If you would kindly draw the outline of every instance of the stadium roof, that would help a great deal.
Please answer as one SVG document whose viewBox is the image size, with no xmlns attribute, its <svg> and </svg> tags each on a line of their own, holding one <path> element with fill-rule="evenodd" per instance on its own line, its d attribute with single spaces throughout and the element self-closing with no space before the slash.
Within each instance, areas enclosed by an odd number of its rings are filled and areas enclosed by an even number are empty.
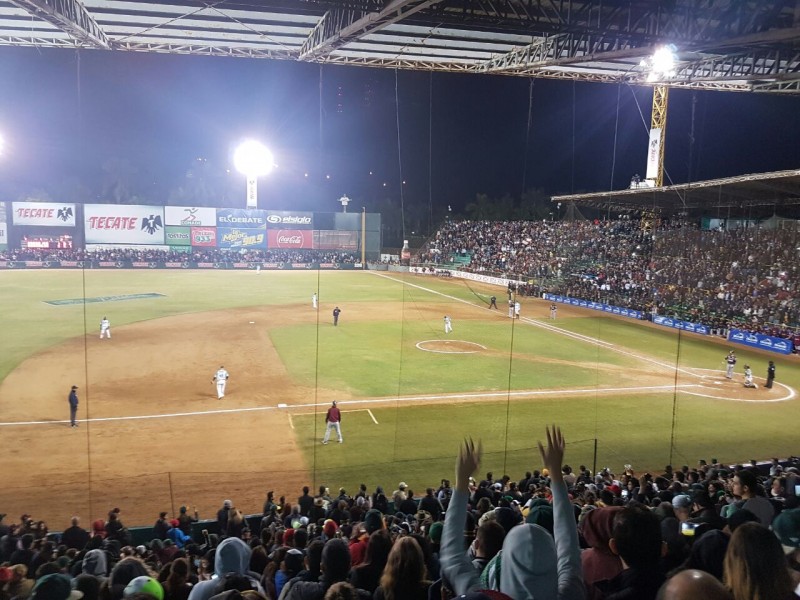
<svg viewBox="0 0 800 600">
<path fill-rule="evenodd" d="M 708 211 L 712 209 L 737 209 L 756 210 L 760 207 L 774 208 L 779 206 L 800 205 L 800 169 L 767 173 L 755 174 L 654 188 L 644 186 L 632 189 L 557 196 L 552 197 L 550 201 L 605 210 L 634 211 L 653 211 L 666 213 Z"/>
<path fill-rule="evenodd" d="M 261 58 L 422 70 L 497 74 L 607 82 L 652 83 L 640 62 L 662 44 L 674 44 L 679 62 L 675 77 L 664 83 L 676 87 L 800 94 L 800 0 L 586 0 L 200 0 L 147 2 L 140 0 L 0 0 L 0 45 L 92 49 Z"/>
</svg>

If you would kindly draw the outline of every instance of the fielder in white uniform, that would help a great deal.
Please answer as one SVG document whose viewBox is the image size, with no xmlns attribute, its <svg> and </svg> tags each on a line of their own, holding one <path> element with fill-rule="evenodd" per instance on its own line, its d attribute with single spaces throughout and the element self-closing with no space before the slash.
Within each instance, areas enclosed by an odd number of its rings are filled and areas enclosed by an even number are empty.
<svg viewBox="0 0 800 600">
<path fill-rule="evenodd" d="M 213 377 L 212 382 L 216 382 L 217 391 L 218 395 L 218 399 L 224 398 L 225 393 L 226 383 L 229 377 L 229 374 L 222 365 Z"/>
<path fill-rule="evenodd" d="M 451 320 L 449 316 L 444 316 L 444 330 L 445 334 L 452 332 L 452 327 Z"/>
<path fill-rule="evenodd" d="M 515 318 L 518 319 L 520 318 L 521 304 L 517 301 L 514 305 L 514 310 Z"/>
<path fill-rule="evenodd" d="M 100 323 L 100 339 L 103 339 L 104 335 L 109 339 L 111 338 L 110 329 L 110 323 L 108 319 L 104 316 Z"/>
<path fill-rule="evenodd" d="M 757 389 L 757 385 L 754 381 L 752 371 L 749 365 L 745 365 L 744 370 L 744 387 L 749 388 L 753 388 Z"/>
<path fill-rule="evenodd" d="M 312 307 L 313 309 L 317 309 L 318 307 L 318 298 L 316 293 L 313 293 L 312 296 Z"/>
</svg>

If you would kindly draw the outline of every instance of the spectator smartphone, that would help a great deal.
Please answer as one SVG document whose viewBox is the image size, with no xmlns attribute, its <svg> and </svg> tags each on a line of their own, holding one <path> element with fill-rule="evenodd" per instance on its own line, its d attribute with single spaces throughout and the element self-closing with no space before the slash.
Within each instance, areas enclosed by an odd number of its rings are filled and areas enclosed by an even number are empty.
<svg viewBox="0 0 800 600">
<path fill-rule="evenodd" d="M 796 484 L 795 487 L 795 496 L 800 496 L 800 484 Z"/>
<path fill-rule="evenodd" d="M 681 524 L 681 533 L 686 536 L 695 536 L 695 529 L 697 524 L 693 523 L 685 522 Z"/>
<path fill-rule="evenodd" d="M 626 489 L 621 491 L 621 497 L 623 498 L 627 498 L 629 494 L 629 491 Z"/>
</svg>

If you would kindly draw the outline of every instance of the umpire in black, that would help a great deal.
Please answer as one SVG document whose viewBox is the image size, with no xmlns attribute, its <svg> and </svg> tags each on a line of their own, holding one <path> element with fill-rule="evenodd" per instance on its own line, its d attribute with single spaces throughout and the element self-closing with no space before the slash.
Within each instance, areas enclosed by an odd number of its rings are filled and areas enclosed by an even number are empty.
<svg viewBox="0 0 800 600">
<path fill-rule="evenodd" d="M 70 392 L 68 399 L 70 407 L 70 423 L 73 428 L 78 426 L 76 421 L 76 417 L 78 408 L 77 386 L 73 385 Z"/>
</svg>

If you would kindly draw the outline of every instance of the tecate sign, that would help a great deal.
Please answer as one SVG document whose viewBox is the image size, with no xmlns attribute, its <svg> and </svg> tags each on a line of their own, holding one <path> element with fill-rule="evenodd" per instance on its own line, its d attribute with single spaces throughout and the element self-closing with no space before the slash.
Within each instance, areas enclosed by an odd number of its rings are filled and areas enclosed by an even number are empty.
<svg viewBox="0 0 800 600">
<path fill-rule="evenodd" d="M 75 217 L 76 209 L 74 204 L 43 203 L 37 202 L 12 202 L 12 214 L 13 224 L 17 226 L 43 226 L 66 227 L 74 227 L 76 223 Z"/>
<path fill-rule="evenodd" d="M 157 206 L 135 205 L 95 205 L 89 204 L 84 206 L 84 227 L 86 243 L 91 244 L 99 243 L 114 244 L 135 244 L 164 245 L 164 237 L 163 207 Z"/>
</svg>

